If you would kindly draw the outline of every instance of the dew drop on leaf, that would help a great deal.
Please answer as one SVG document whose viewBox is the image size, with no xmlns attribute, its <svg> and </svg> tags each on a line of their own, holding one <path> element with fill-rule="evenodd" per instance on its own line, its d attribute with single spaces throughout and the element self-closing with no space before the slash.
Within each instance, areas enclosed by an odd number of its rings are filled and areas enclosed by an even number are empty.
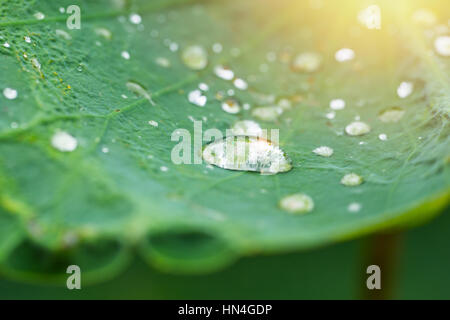
<svg viewBox="0 0 450 320">
<path fill-rule="evenodd" d="M 340 62 L 344 62 L 352 60 L 355 58 L 355 53 L 352 49 L 348 48 L 342 48 L 335 53 L 335 57 L 336 61 Z"/>
<path fill-rule="evenodd" d="M 125 60 L 129 60 L 130 59 L 130 55 L 129 52 L 125 51 L 122 51 L 121 53 L 121 57 L 125 59 Z"/>
<path fill-rule="evenodd" d="M 335 151 L 331 148 L 327 146 L 321 146 L 313 150 L 314 153 L 321 156 L 326 157 L 331 157 L 334 152 Z"/>
<path fill-rule="evenodd" d="M 108 29 L 104 28 L 97 28 L 96 27 L 95 32 L 97 35 L 109 40 L 112 38 L 112 34 Z"/>
<path fill-rule="evenodd" d="M 151 120 L 147 122 L 149 123 L 148 124 L 154 127 L 158 127 L 158 125 L 159 125 L 157 121 Z"/>
<path fill-rule="evenodd" d="M 140 15 L 135 13 L 134 13 L 130 15 L 129 19 L 131 23 L 136 24 L 140 24 L 142 21 L 142 19 Z"/>
<path fill-rule="evenodd" d="M 386 134 L 382 133 L 383 134 L 379 134 L 378 138 L 380 139 L 378 140 L 385 141 L 388 139 L 388 138 Z"/>
<path fill-rule="evenodd" d="M 193 70 L 201 70 L 205 68 L 207 66 L 208 62 L 208 56 L 207 52 L 202 46 L 196 45 L 186 47 L 182 52 L 181 55 L 182 61 L 184 65 Z"/>
<path fill-rule="evenodd" d="M 414 85 L 412 82 L 408 82 L 404 81 L 403 83 L 402 81 L 397 89 L 397 95 L 401 98 L 405 98 L 409 96 L 413 91 L 414 87 Z"/>
<path fill-rule="evenodd" d="M 128 81 L 126 84 L 127 89 L 132 92 L 138 96 L 142 97 L 146 99 L 153 105 L 155 105 L 155 104 L 151 98 L 150 94 L 147 91 L 143 86 L 138 83 L 134 81 Z"/>
<path fill-rule="evenodd" d="M 363 179 L 360 175 L 353 173 L 348 173 L 350 174 L 346 174 L 341 180 L 341 184 L 345 185 L 346 186 L 356 186 L 360 185 L 363 181 Z"/>
<path fill-rule="evenodd" d="M 314 202 L 311 197 L 303 193 L 297 193 L 285 197 L 280 200 L 279 204 L 280 208 L 290 213 L 295 214 L 304 214 L 309 212 L 313 210 L 314 206 Z"/>
<path fill-rule="evenodd" d="M 55 133 L 51 139 L 51 143 L 54 148 L 62 152 L 70 152 L 75 150 L 78 144 L 77 139 L 68 133 L 63 131 L 59 131 Z"/>
<path fill-rule="evenodd" d="M 70 34 L 65 31 L 60 29 L 56 29 L 55 32 L 57 36 L 62 38 L 66 40 L 71 40 L 72 38 Z"/>
<path fill-rule="evenodd" d="M 158 57 L 155 59 L 155 63 L 160 66 L 166 68 L 170 67 L 171 65 L 170 60 L 166 59 L 168 58 L 162 57 Z"/>
<path fill-rule="evenodd" d="M 214 68 L 214 72 L 216 76 L 222 79 L 227 80 L 232 80 L 234 77 L 234 72 L 230 69 L 228 67 L 221 65 L 219 65 Z"/>
<path fill-rule="evenodd" d="M 398 107 L 393 107 L 384 110 L 380 112 L 378 116 L 381 121 L 387 123 L 393 122 L 397 122 L 404 116 L 405 112 L 404 108 Z"/>
<path fill-rule="evenodd" d="M 5 88 L 3 91 L 3 95 L 4 95 L 6 99 L 12 100 L 17 98 L 18 94 L 17 90 L 10 88 Z"/>
<path fill-rule="evenodd" d="M 268 106 L 266 107 L 258 107 L 253 109 L 252 112 L 252 116 L 260 120 L 269 122 L 273 122 L 277 120 L 279 116 L 283 113 L 283 109 L 277 106 Z"/>
<path fill-rule="evenodd" d="M 32 66 L 37 69 L 39 70 L 41 69 L 41 65 L 39 61 L 38 62 L 37 58 L 32 58 L 31 61 Z"/>
<path fill-rule="evenodd" d="M 348 204 L 347 210 L 350 212 L 359 212 L 361 210 L 362 206 L 360 203 L 355 202 Z"/>
<path fill-rule="evenodd" d="M 243 120 L 235 123 L 232 128 L 232 131 L 234 135 L 238 135 L 257 136 L 262 136 L 263 132 L 262 128 L 260 126 L 257 122 L 250 120 Z"/>
<path fill-rule="evenodd" d="M 435 49 L 436 51 L 439 55 L 447 57 L 450 56 L 450 36 L 440 36 L 436 38 L 434 42 Z"/>
<path fill-rule="evenodd" d="M 212 46 L 212 49 L 214 53 L 218 53 L 222 52 L 223 48 L 222 44 L 218 43 L 214 43 Z"/>
<path fill-rule="evenodd" d="M 358 136 L 363 135 L 369 133 L 371 129 L 369 125 L 364 122 L 360 121 L 356 121 L 351 123 L 345 127 L 345 131 L 348 135 L 353 136 Z"/>
<path fill-rule="evenodd" d="M 242 90 L 246 90 L 248 87 L 248 85 L 246 81 L 242 79 L 238 78 L 236 78 L 233 82 L 234 86 L 238 89 Z"/>
<path fill-rule="evenodd" d="M 231 170 L 259 172 L 263 174 L 276 174 L 282 172 L 286 172 L 292 169 L 291 161 L 285 153 L 280 148 L 270 141 L 262 138 L 242 135 L 243 136 L 229 136 L 224 139 L 215 141 L 207 145 L 203 151 L 203 158 L 209 164 L 225 169 Z"/>
<path fill-rule="evenodd" d="M 336 110 L 341 110 L 345 108 L 346 104 L 344 100 L 342 99 L 335 99 L 331 100 L 329 105 L 331 109 Z"/>
<path fill-rule="evenodd" d="M 227 99 L 223 102 L 222 103 L 222 109 L 226 112 L 232 114 L 240 113 L 241 107 L 238 101 L 230 98 L 231 99 Z"/>
<path fill-rule="evenodd" d="M 293 62 L 292 65 L 292 70 L 298 72 L 313 72 L 317 70 L 318 70 L 321 65 L 322 60 L 321 56 L 317 53 L 313 52 L 307 52 L 299 54 L 295 57 Z"/>
<path fill-rule="evenodd" d="M 34 15 L 34 16 L 37 20 L 41 20 L 45 19 L 45 15 L 41 12 L 36 12 Z"/>
<path fill-rule="evenodd" d="M 203 93 L 199 90 L 194 90 L 188 93 L 188 101 L 193 104 L 200 107 L 204 107 L 205 106 L 207 101 L 207 97 L 203 95 Z"/>
</svg>

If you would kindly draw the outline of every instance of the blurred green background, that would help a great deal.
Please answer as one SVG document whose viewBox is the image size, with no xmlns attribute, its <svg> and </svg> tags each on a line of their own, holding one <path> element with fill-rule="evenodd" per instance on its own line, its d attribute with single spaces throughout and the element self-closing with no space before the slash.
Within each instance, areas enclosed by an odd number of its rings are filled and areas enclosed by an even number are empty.
<svg viewBox="0 0 450 320">
<path fill-rule="evenodd" d="M 82 286 L 81 290 L 67 290 L 63 282 L 60 287 L 24 284 L 2 279 L 0 283 L 0 299 L 353 299 L 361 297 L 361 288 L 365 283 L 365 271 L 367 266 L 364 259 L 366 252 L 368 239 L 361 239 L 310 251 L 270 256 L 260 256 L 245 258 L 222 271 L 207 275 L 197 276 L 184 276 L 163 274 L 138 260 L 122 275 L 110 282 L 89 286 Z M 448 232 L 450 228 L 450 208 L 440 216 L 428 224 L 405 232 L 401 238 L 398 262 L 395 274 L 395 287 L 394 298 L 403 299 L 450 299 L 450 256 Z"/>
</svg>

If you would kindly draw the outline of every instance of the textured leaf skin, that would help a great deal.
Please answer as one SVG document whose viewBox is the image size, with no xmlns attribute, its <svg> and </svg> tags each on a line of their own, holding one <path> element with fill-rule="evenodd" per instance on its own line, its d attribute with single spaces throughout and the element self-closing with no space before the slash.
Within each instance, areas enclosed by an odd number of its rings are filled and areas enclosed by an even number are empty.
<svg viewBox="0 0 450 320">
<path fill-rule="evenodd" d="M 106 1 L 78 1 L 83 13 L 82 30 L 67 30 L 59 7 L 66 7 L 75 1 L 3 1 L 0 13 L 0 34 L 12 47 L 0 47 L 0 90 L 9 87 L 18 89 L 19 97 L 12 101 L 0 96 L 0 270 L 12 277 L 61 281 L 67 264 L 80 262 L 93 281 L 112 276 L 126 266 L 132 249 L 161 269 L 172 272 L 208 272 L 223 266 L 240 256 L 310 248 L 391 228 L 401 228 L 423 222 L 440 212 L 449 202 L 449 59 L 426 55 L 432 43 L 415 30 L 405 27 L 392 9 L 383 16 L 386 24 L 397 25 L 399 32 L 361 30 L 360 38 L 342 37 L 344 30 L 353 24 L 358 5 L 349 0 L 347 10 L 332 28 L 306 5 L 290 1 L 273 2 L 235 1 L 136 1 L 117 8 Z M 260 123 L 265 128 L 279 128 L 281 145 L 296 166 L 290 172 L 272 176 L 207 168 L 203 165 L 173 165 L 169 154 L 175 143 L 170 140 L 170 133 L 179 127 L 194 131 L 189 115 L 196 119 L 207 118 L 202 128 L 228 129 L 236 120 L 251 119 L 250 110 L 234 115 L 223 113 L 213 94 L 233 88 L 232 84 L 213 76 L 212 67 L 225 62 L 241 77 L 257 74 L 257 79 L 246 92 L 235 91 L 239 101 L 259 105 L 252 92 L 274 94 L 280 97 L 298 95 L 302 98 L 275 123 Z M 320 52 L 324 58 L 322 68 L 314 74 L 293 73 L 288 65 L 278 61 L 271 63 L 267 73 L 258 72 L 268 53 L 289 45 L 295 53 L 310 50 Z M 163 42 L 169 38 L 182 48 L 193 43 L 210 48 L 214 42 L 221 42 L 226 50 L 219 54 L 210 53 L 209 69 L 197 73 L 189 70 L 181 63 L 178 52 L 171 52 Z M 297 192 L 308 193 L 315 201 L 315 211 L 303 216 L 291 216 L 277 207 L 282 196 Z M 65 130 L 78 139 L 79 146 L 73 153 L 62 153 L 50 146 L 51 137 L 58 130 Z M 357 115 L 370 124 L 373 130 L 363 138 L 337 134 Z M 188 103 L 186 96 L 200 81 L 210 85 L 208 105 L 202 109 Z M 377 114 L 387 108 L 400 105 L 407 111 L 400 123 L 381 123 Z M 332 122 L 324 118 L 330 99 L 344 97 L 348 105 Z M 339 64 L 333 59 L 334 51 L 347 45 L 358 53 L 355 63 Z M 131 80 L 140 83 L 151 92 L 154 105 L 128 91 L 125 83 Z M 360 187 L 348 188 L 338 182 L 347 172 L 358 172 L 366 180 Z M 395 93 L 398 84 L 406 79 L 415 80 L 416 88 L 410 97 L 400 100 Z M 127 17 L 132 12 L 139 12 L 143 17 L 144 32 L 117 17 Z M 331 158 L 321 158 L 310 151 L 321 145 L 330 145 L 336 152 Z M 363 207 L 359 213 L 348 213 L 347 205 L 358 201 Z M 163 68 L 155 63 L 157 57 L 167 57 L 171 63 L 171 68 Z M 111 40 L 98 36 L 95 28 L 107 28 L 112 34 Z M 337 8 L 331 4 L 319 13 L 329 17 Z M 56 36 L 56 28 L 70 33 L 70 40 Z M 32 15 L 39 10 L 47 15 L 44 20 L 36 20 Z M 131 53 L 131 60 L 123 60 L 120 53 L 125 50 Z M 239 48 L 241 53 L 237 58 L 230 53 L 230 48 Z M 379 133 L 386 133 L 390 140 L 383 142 L 378 139 Z M 32 65 L 31 58 L 38 58 L 41 70 Z M 149 120 L 159 121 L 158 129 L 147 124 Z M 68 245 L 67 238 L 77 238 L 75 246 Z M 149 30 L 158 30 L 159 37 L 151 37 Z M 24 36 L 31 36 L 32 44 L 24 42 Z M 160 171 L 161 165 L 170 168 L 167 172 Z M 42 263 L 32 263 L 39 256 Z"/>
</svg>

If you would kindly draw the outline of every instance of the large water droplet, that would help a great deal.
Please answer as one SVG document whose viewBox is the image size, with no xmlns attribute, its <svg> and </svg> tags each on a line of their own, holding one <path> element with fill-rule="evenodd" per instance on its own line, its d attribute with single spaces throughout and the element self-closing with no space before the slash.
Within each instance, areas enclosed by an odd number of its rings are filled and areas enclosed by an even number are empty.
<svg viewBox="0 0 450 320">
<path fill-rule="evenodd" d="M 207 66 L 208 62 L 208 57 L 207 52 L 202 46 L 196 45 L 192 45 L 194 46 L 189 46 L 185 48 L 182 52 L 181 57 L 184 64 L 189 68 L 193 70 L 201 70 L 205 68 Z"/>
<path fill-rule="evenodd" d="M 142 17 L 138 14 L 134 13 L 130 15 L 129 19 L 131 23 L 136 24 L 140 24 L 142 21 Z"/>
<path fill-rule="evenodd" d="M 36 12 L 34 15 L 34 16 L 37 20 L 41 20 L 45 19 L 45 14 L 44 14 L 41 12 Z"/>
<path fill-rule="evenodd" d="M 232 131 L 234 135 L 238 135 L 257 136 L 262 136 L 263 132 L 262 128 L 260 126 L 257 122 L 250 120 L 242 120 L 244 121 L 240 121 L 236 122 L 232 128 Z"/>
<path fill-rule="evenodd" d="M 379 114 L 379 119 L 383 122 L 389 123 L 390 122 L 397 122 L 404 116 L 405 112 L 406 111 L 402 108 L 398 107 L 394 107 L 383 110 Z"/>
<path fill-rule="evenodd" d="M 121 57 L 125 59 L 125 60 L 129 60 L 130 58 L 131 57 L 129 52 L 127 51 L 122 51 L 121 53 Z"/>
<path fill-rule="evenodd" d="M 303 214 L 312 211 L 314 207 L 314 203 L 312 198 L 306 194 L 300 193 L 296 193 L 298 194 L 293 194 L 285 197 L 281 199 L 279 204 L 280 208 L 290 213 L 297 214 Z"/>
<path fill-rule="evenodd" d="M 348 173 L 350 174 L 346 174 L 341 180 L 341 184 L 345 185 L 346 186 L 356 186 L 360 185 L 363 181 L 363 178 L 359 175 L 355 173 Z"/>
<path fill-rule="evenodd" d="M 364 122 L 360 121 L 356 121 L 351 123 L 345 127 L 345 131 L 348 135 L 353 136 L 358 136 L 363 135 L 369 133 L 371 129 L 369 125 Z"/>
<path fill-rule="evenodd" d="M 58 131 L 60 132 L 55 133 L 52 138 L 51 141 L 52 146 L 56 149 L 62 152 L 70 152 L 75 150 L 77 146 L 77 140 L 73 136 L 68 133 L 63 131 Z"/>
<path fill-rule="evenodd" d="M 136 94 L 138 96 L 142 97 L 146 99 L 153 105 L 155 105 L 155 104 L 151 98 L 151 96 L 143 86 L 136 82 L 132 81 L 128 81 L 126 84 L 127 89 L 132 92 Z"/>
<path fill-rule="evenodd" d="M 264 174 L 275 174 L 281 172 L 286 172 L 292 169 L 291 161 L 285 153 L 276 145 L 270 141 L 262 138 L 250 136 L 229 136 L 224 139 L 215 141 L 204 148 L 203 153 L 203 157 L 207 163 L 226 169 L 230 170 L 249 171 L 260 172 Z"/>
<path fill-rule="evenodd" d="M 317 70 L 320 66 L 322 61 L 322 59 L 320 55 L 314 52 L 307 52 L 299 54 L 295 57 L 293 62 L 292 64 L 292 68 L 294 71 L 303 72 L 313 72 Z"/>
<path fill-rule="evenodd" d="M 450 56 L 450 36 L 439 36 L 439 37 L 435 39 L 434 44 L 436 51 L 439 54 L 446 57 Z"/>
</svg>

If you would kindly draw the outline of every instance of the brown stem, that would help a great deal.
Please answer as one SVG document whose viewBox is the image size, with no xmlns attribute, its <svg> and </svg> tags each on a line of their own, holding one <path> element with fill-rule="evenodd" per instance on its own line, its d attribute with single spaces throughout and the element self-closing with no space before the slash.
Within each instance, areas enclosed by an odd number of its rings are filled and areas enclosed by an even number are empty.
<svg viewBox="0 0 450 320">
<path fill-rule="evenodd" d="M 385 233 L 381 234 L 376 234 L 368 239 L 368 243 L 365 249 L 365 263 L 363 267 L 364 276 L 362 283 L 362 299 L 379 300 L 392 299 L 394 290 L 396 267 L 398 260 L 398 254 L 400 250 L 401 234 L 399 233 Z M 366 268 L 371 265 L 376 265 L 380 267 L 381 273 L 381 289 L 375 289 L 369 290 L 366 285 L 366 280 L 371 275 L 366 273 Z"/>
</svg>

